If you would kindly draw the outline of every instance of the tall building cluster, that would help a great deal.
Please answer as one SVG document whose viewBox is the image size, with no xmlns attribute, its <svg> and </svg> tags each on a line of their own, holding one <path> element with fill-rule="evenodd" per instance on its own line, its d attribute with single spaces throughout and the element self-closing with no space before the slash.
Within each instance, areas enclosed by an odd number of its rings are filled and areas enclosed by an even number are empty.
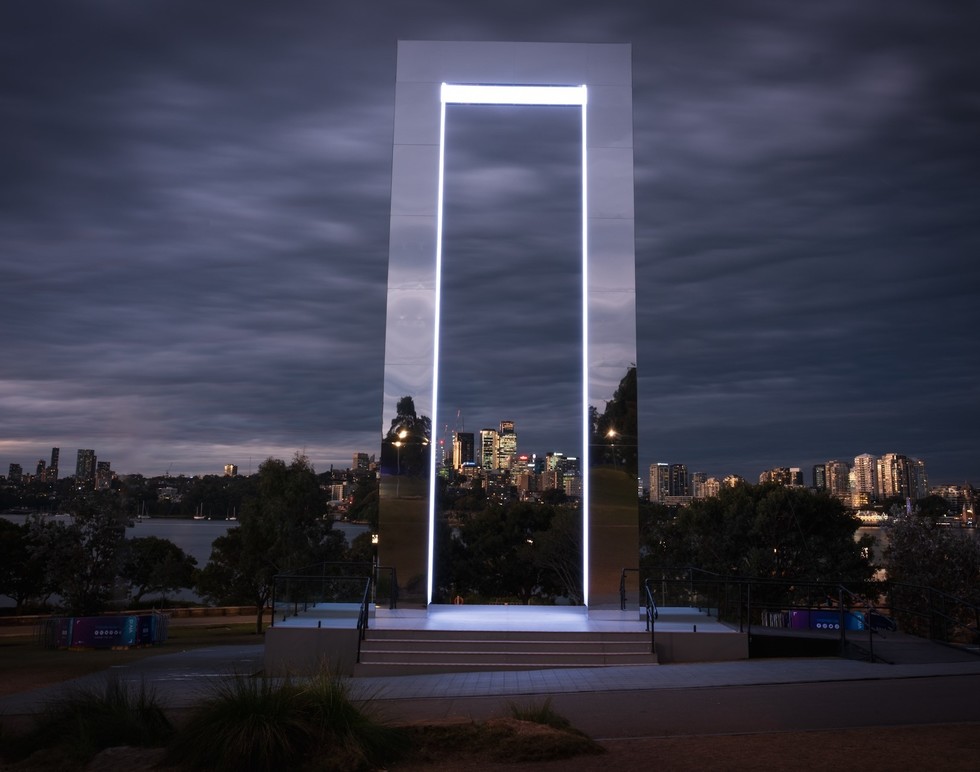
<svg viewBox="0 0 980 772">
<path fill-rule="evenodd" d="M 733 477 L 720 481 L 704 472 L 689 473 L 686 464 L 658 462 L 649 466 L 649 501 L 670 505 L 688 504 L 692 499 L 699 499 L 717 495 L 723 485 L 729 485 L 742 478 Z"/>
<path fill-rule="evenodd" d="M 887 453 L 880 457 L 865 453 L 855 457 L 852 462 L 833 460 L 813 466 L 813 488 L 824 490 L 855 508 L 866 506 L 874 502 L 895 497 L 914 500 L 926 497 L 929 493 L 928 480 L 924 461 L 901 454 Z"/>
<path fill-rule="evenodd" d="M 496 428 L 484 428 L 477 433 L 458 430 L 453 432 L 451 454 L 444 454 L 443 471 L 455 484 L 484 487 L 490 497 L 505 498 L 513 494 L 523 500 L 533 499 L 548 490 L 557 489 L 572 497 L 581 497 L 582 483 L 579 459 L 560 452 L 550 452 L 543 456 L 520 454 L 518 450 L 518 437 L 513 420 L 502 420 Z"/>
<path fill-rule="evenodd" d="M 833 459 L 814 466 L 812 472 L 812 488 L 829 493 L 853 508 L 861 508 L 882 500 L 895 497 L 915 501 L 930 494 L 925 466 L 923 460 L 896 453 L 887 453 L 879 457 L 864 452 L 850 461 Z M 743 479 L 733 474 L 720 480 L 700 471 L 689 475 L 685 464 L 671 464 L 660 462 L 649 466 L 649 501 L 667 504 L 682 504 L 691 500 L 716 496 L 723 487 L 736 485 Z M 759 484 L 771 483 L 789 487 L 802 487 L 806 485 L 803 472 L 800 467 L 775 467 L 764 471 L 759 476 Z"/>
</svg>

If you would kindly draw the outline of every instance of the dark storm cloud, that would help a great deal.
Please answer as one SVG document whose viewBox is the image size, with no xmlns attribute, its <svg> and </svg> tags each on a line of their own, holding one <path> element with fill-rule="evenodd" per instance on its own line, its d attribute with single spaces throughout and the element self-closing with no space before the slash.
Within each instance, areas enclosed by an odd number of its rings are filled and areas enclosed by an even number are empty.
<svg viewBox="0 0 980 772">
<path fill-rule="evenodd" d="M 967 211 L 977 200 L 967 181 L 979 158 L 964 117 L 976 108 L 976 84 L 964 90 L 973 58 L 964 36 L 921 8 L 875 16 L 822 4 L 788 18 L 726 19 L 725 30 L 705 25 L 700 36 L 654 54 L 662 67 L 642 67 L 640 91 L 649 98 L 649 121 L 637 121 L 638 280 L 647 300 L 640 304 L 641 395 L 650 460 L 678 460 L 714 472 L 737 471 L 748 475 L 773 465 L 807 465 L 830 458 L 899 449 L 939 462 L 933 468 L 944 478 L 954 455 L 946 449 L 965 445 L 946 418 L 955 411 L 963 424 L 976 428 L 975 369 L 961 357 L 976 313 L 965 296 L 979 277 L 968 256 L 977 240 Z M 969 454 L 958 454 L 962 476 L 970 469 Z"/>
<path fill-rule="evenodd" d="M 376 452 L 381 404 L 395 43 L 396 39 L 552 40 L 633 42 L 641 463 L 676 461 L 719 474 L 894 451 L 923 456 L 933 479 L 957 481 L 976 475 L 972 440 L 980 423 L 975 346 L 980 155 L 975 131 L 980 105 L 973 8 L 951 11 L 921 3 L 723 3 L 675 4 L 513 3 L 448 7 L 443 3 L 301 3 L 285 8 L 243 4 L 86 2 L 6 5 L 0 13 L 0 116 L 3 172 L 0 176 L 0 461 L 27 464 L 50 446 L 94 447 L 122 471 L 209 471 L 306 448 L 316 465 L 347 464 L 353 450 Z M 549 243 L 542 235 L 515 247 L 532 255 L 514 282 L 539 288 L 542 313 L 507 316 L 504 290 L 495 290 L 498 330 L 475 314 L 458 318 L 465 355 L 488 351 L 503 327 L 526 327 L 511 349 L 536 363 L 471 381 L 465 398 L 484 405 L 503 384 L 541 386 L 574 342 L 557 335 L 565 321 L 551 313 L 562 290 L 543 275 Z M 535 183 L 517 166 L 475 172 L 473 190 L 489 200 L 501 182 Z M 462 286 L 491 287 L 486 264 L 458 274 Z M 520 207 L 498 230 L 522 227 Z"/>
</svg>

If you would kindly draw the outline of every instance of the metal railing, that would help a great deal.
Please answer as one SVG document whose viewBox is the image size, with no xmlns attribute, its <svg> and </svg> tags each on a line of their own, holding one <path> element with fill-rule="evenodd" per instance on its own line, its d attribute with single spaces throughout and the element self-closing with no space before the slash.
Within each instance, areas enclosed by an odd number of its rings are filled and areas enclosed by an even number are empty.
<svg viewBox="0 0 980 772">
<path fill-rule="evenodd" d="M 692 567 L 666 570 L 657 577 L 647 577 L 643 584 L 655 607 L 680 606 L 693 608 L 730 625 L 739 631 L 751 634 L 753 627 L 776 627 L 804 629 L 825 633 L 837 633 L 841 652 L 846 647 L 847 631 L 869 629 L 869 636 L 873 634 L 871 621 L 875 619 L 874 601 L 880 589 L 874 582 L 796 581 L 725 576 Z"/>
<path fill-rule="evenodd" d="M 373 593 L 374 583 L 374 577 L 372 576 L 367 580 L 362 598 L 358 616 L 357 627 L 357 641 L 356 662 L 360 664 L 361 642 L 365 639 L 369 621 L 371 598 Z"/>
<path fill-rule="evenodd" d="M 659 616 L 659 611 L 654 597 L 649 586 L 649 579 L 644 582 L 643 587 L 645 596 L 646 624 L 646 630 L 651 633 L 651 640 L 650 642 L 652 655 L 656 653 L 655 642 L 655 623 Z"/>
<path fill-rule="evenodd" d="M 366 586 L 369 591 L 373 583 L 372 576 L 308 575 L 280 574 L 274 578 L 272 601 L 272 627 L 278 618 L 283 622 L 290 616 L 296 617 L 316 607 L 331 604 L 360 604 L 362 597 L 362 589 Z"/>
<path fill-rule="evenodd" d="M 886 586 L 885 593 L 890 616 L 898 622 L 904 631 L 935 641 L 972 649 L 980 645 L 980 605 L 931 587 L 890 581 Z"/>
<path fill-rule="evenodd" d="M 276 614 L 284 606 L 293 605 L 293 616 L 298 613 L 301 607 L 304 612 L 317 603 L 354 602 L 350 595 L 349 587 L 345 588 L 340 586 L 342 579 L 355 579 L 359 581 L 372 579 L 370 601 L 376 604 L 379 598 L 386 599 L 389 609 L 397 608 L 398 592 L 397 575 L 394 567 L 385 567 L 369 562 L 325 562 L 297 568 L 287 573 L 278 574 L 274 578 L 271 602 L 273 610 L 272 623 L 274 627 Z"/>
</svg>

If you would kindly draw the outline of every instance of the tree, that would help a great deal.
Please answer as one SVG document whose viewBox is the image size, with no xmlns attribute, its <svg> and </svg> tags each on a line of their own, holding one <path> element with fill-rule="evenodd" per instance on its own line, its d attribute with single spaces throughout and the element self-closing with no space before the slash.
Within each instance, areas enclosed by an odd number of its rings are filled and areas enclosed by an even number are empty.
<svg viewBox="0 0 980 772">
<path fill-rule="evenodd" d="M 51 595 L 63 592 L 66 574 L 74 569 L 72 561 L 77 557 L 77 535 L 65 520 L 53 520 L 37 517 L 29 519 L 26 524 L 25 545 L 27 561 L 17 573 L 24 589 L 24 600 L 31 599 L 39 605 L 46 605 Z"/>
<path fill-rule="evenodd" d="M 396 415 L 392 420 L 388 431 L 383 438 L 381 452 L 381 466 L 383 474 L 422 478 L 426 478 L 428 474 L 429 451 L 428 445 L 431 440 L 431 419 L 427 416 L 417 414 L 413 398 L 406 395 L 397 402 Z"/>
<path fill-rule="evenodd" d="M 77 504 L 72 523 L 68 528 L 67 559 L 59 566 L 62 570 L 60 593 L 68 611 L 76 616 L 101 612 L 113 595 L 120 566 L 121 551 L 128 519 L 123 510 L 123 503 L 117 498 L 83 499 Z"/>
<path fill-rule="evenodd" d="M 253 604 L 257 607 L 256 632 L 261 634 L 264 609 L 272 596 L 275 576 L 319 562 L 342 559 L 345 545 L 343 534 L 332 529 L 332 520 L 324 515 L 327 503 L 308 458 L 297 454 L 288 466 L 281 460 L 269 458 L 259 467 L 256 493 L 244 503 L 238 526 L 213 542 L 211 559 L 199 575 L 197 586 L 201 594 L 215 602 Z"/>
<path fill-rule="evenodd" d="M 912 515 L 894 519 L 888 527 L 888 542 L 884 555 L 889 581 L 929 587 L 980 605 L 980 544 L 971 531 L 937 525 L 932 517 Z"/>
<path fill-rule="evenodd" d="M 373 532 L 378 530 L 378 507 L 379 489 L 377 477 L 359 479 L 352 494 L 352 502 L 348 509 L 347 515 L 352 520 L 361 520 L 366 521 Z"/>
<path fill-rule="evenodd" d="M 571 574 L 574 570 L 574 555 L 568 561 L 566 548 L 569 534 L 546 536 L 556 517 L 556 508 L 547 505 L 520 503 L 504 507 L 493 507 L 466 520 L 459 532 L 459 550 L 455 557 L 455 584 L 459 590 L 474 592 L 485 597 L 512 596 L 527 604 L 532 597 L 547 597 L 568 592 L 574 584 Z M 581 561 L 581 547 L 577 553 Z"/>
<path fill-rule="evenodd" d="M 44 580 L 43 567 L 41 563 L 31 559 L 30 544 L 30 530 L 28 524 L 20 525 L 0 517 L 0 594 L 12 599 L 16 605 L 16 613 L 21 614 L 29 599 L 39 596 Z"/>
<path fill-rule="evenodd" d="M 197 560 L 186 553 L 172 541 L 153 536 L 130 539 L 126 541 L 120 569 L 120 577 L 131 585 L 131 599 L 137 605 L 145 594 L 161 594 L 165 598 L 167 593 L 195 586 Z"/>
<path fill-rule="evenodd" d="M 672 521 L 665 522 L 661 512 L 652 528 L 648 523 L 643 530 L 643 553 L 662 559 L 666 565 L 691 565 L 720 574 L 756 578 L 821 581 L 863 581 L 872 577 L 875 568 L 870 561 L 870 537 L 853 538 L 860 522 L 845 511 L 841 503 L 827 494 L 769 484 L 756 486 L 743 484 L 722 490 L 719 496 L 696 500 L 681 510 Z"/>
<path fill-rule="evenodd" d="M 637 408 L 637 372 L 635 366 L 630 366 L 620 382 L 611 400 L 608 401 L 602 414 L 590 405 L 590 422 L 592 427 L 590 464 L 594 466 L 601 465 L 613 466 L 624 471 L 635 481 L 638 467 L 637 440 L 638 413 Z"/>
<path fill-rule="evenodd" d="M 556 510 L 547 530 L 537 532 L 533 538 L 533 561 L 544 572 L 543 585 L 555 588 L 575 606 L 583 603 L 583 589 L 582 560 L 583 556 L 581 510 L 577 507 L 563 507 Z"/>
</svg>

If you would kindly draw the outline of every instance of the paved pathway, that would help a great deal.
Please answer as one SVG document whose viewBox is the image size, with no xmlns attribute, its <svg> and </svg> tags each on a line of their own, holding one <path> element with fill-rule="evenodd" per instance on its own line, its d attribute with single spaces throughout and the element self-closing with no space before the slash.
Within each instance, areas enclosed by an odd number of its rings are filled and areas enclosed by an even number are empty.
<svg viewBox="0 0 980 772">
<path fill-rule="evenodd" d="M 510 704 L 542 704 L 546 699 L 575 725 L 595 737 L 651 736 L 972 721 L 980 720 L 980 662 L 903 665 L 874 664 L 832 658 L 759 660 L 736 662 L 530 671 L 441 674 L 355 679 L 351 683 L 354 696 L 365 699 L 390 720 L 425 720 L 459 717 L 478 719 L 508 714 Z M 210 647 L 161 655 L 109 670 L 124 681 L 150 684 L 164 703 L 176 708 L 191 706 L 218 680 L 236 673 L 256 673 L 262 666 L 263 645 Z M 105 678 L 104 672 L 30 692 L 0 698 L 0 715 L 29 714 L 70 687 L 97 684 Z"/>
</svg>

